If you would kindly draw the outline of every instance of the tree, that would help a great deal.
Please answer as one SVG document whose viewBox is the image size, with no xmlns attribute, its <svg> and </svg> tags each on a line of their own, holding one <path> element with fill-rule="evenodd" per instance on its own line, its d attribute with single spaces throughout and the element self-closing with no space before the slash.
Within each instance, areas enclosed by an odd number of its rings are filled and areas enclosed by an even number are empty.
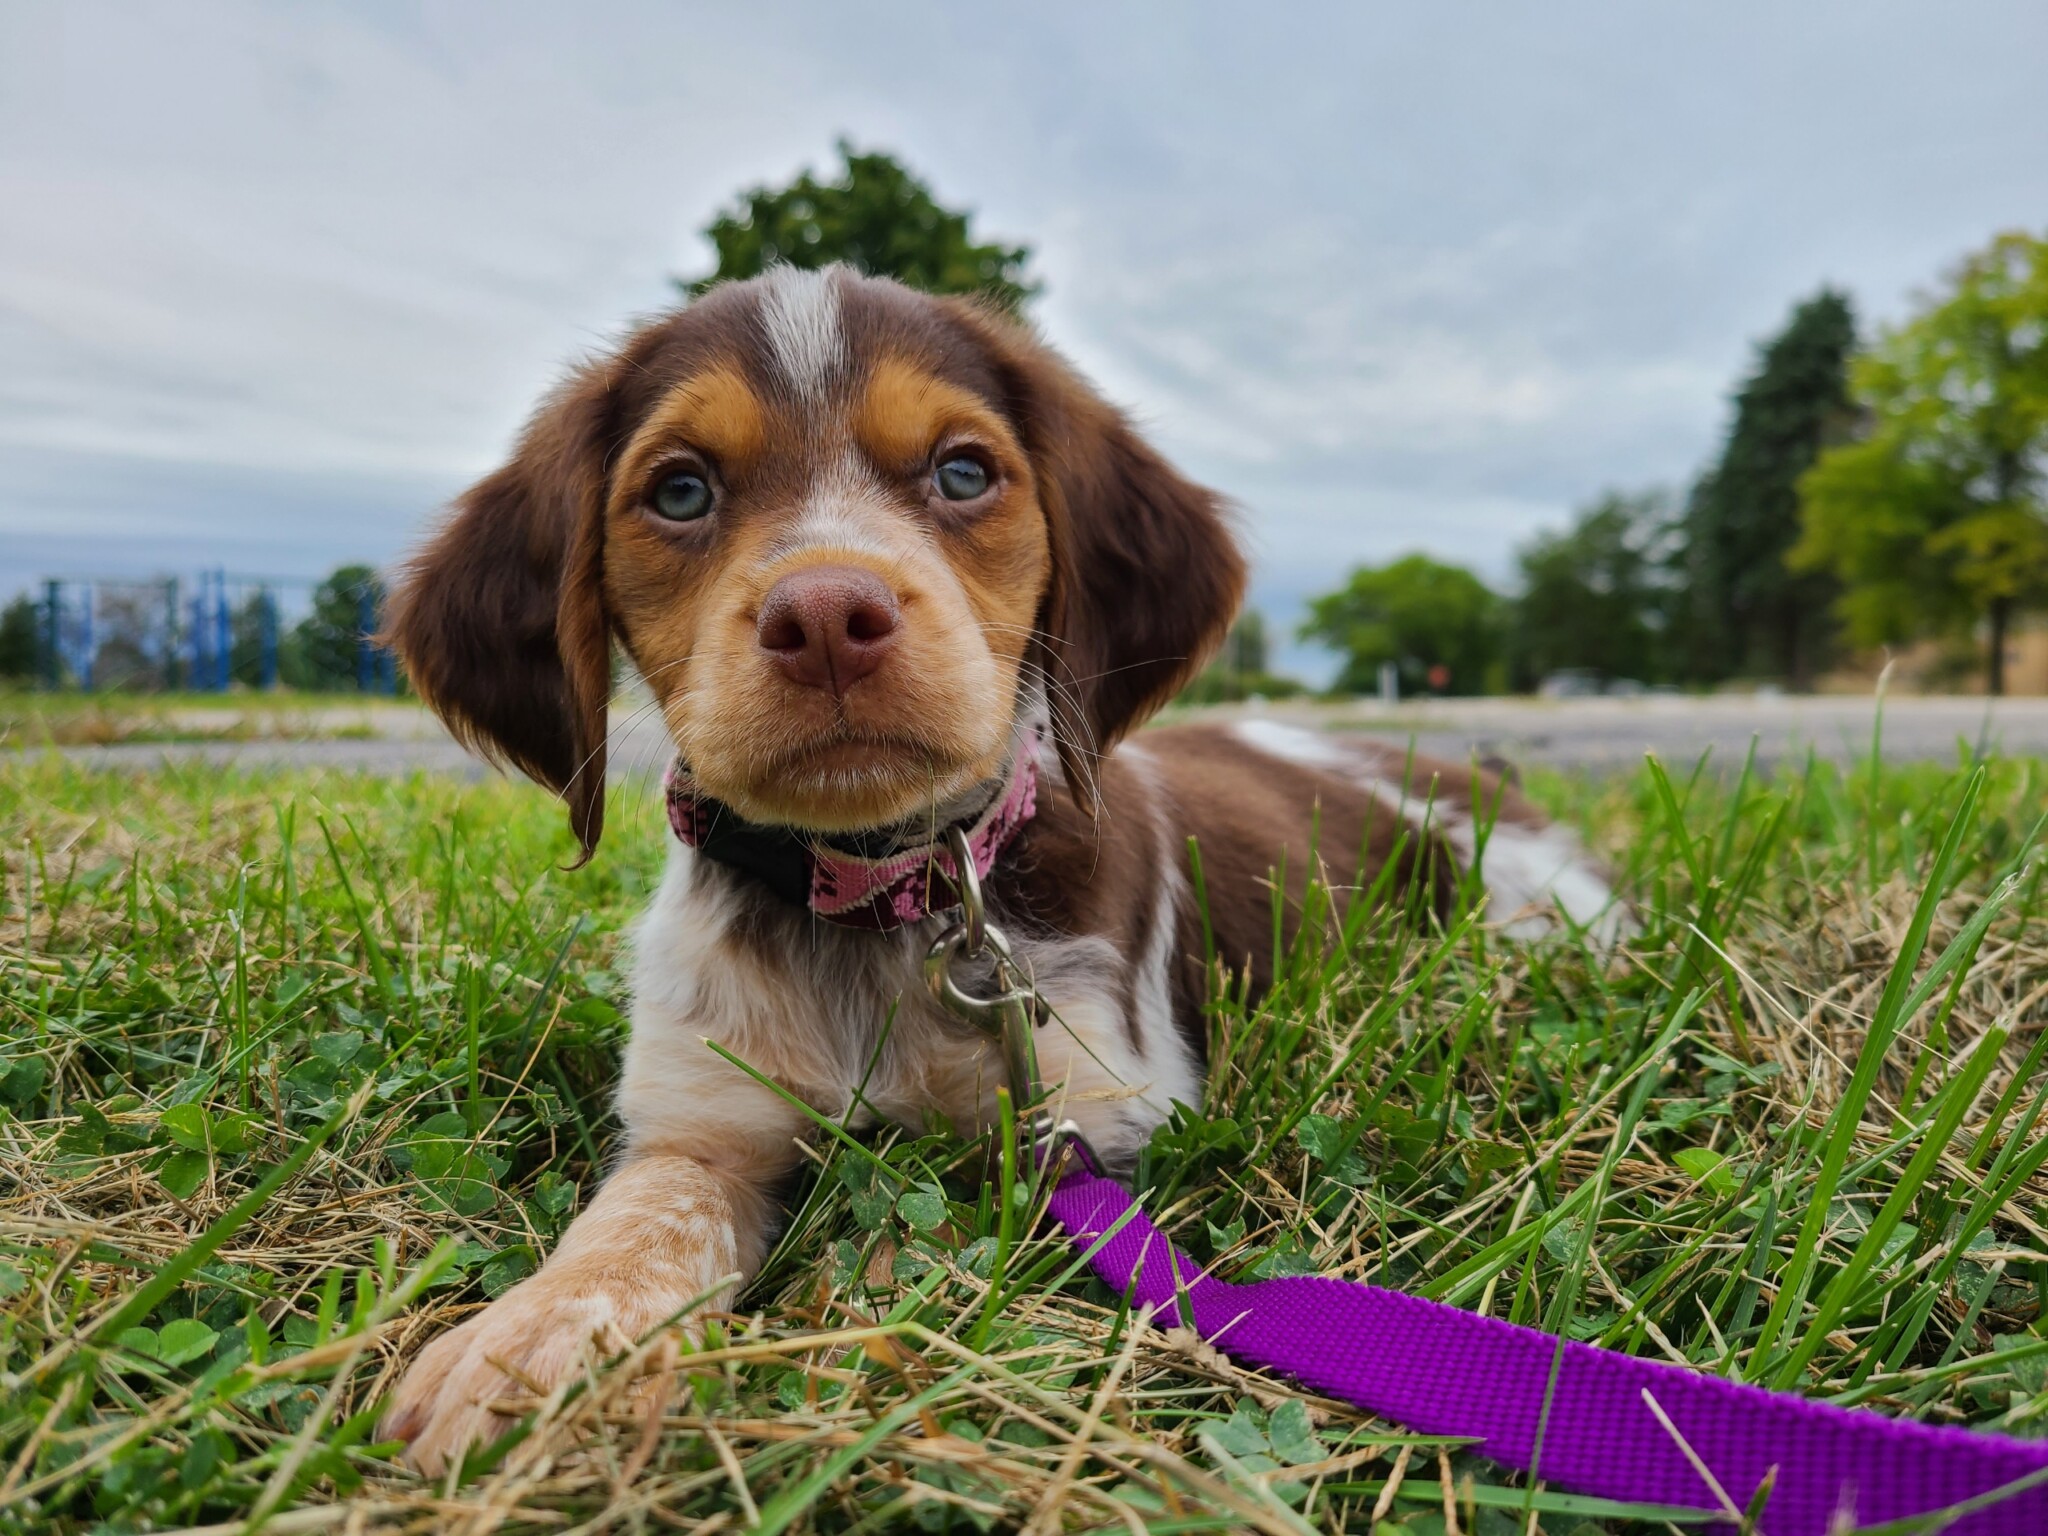
<svg viewBox="0 0 2048 1536">
<path fill-rule="evenodd" d="M 230 674 L 234 682 L 250 688 L 260 688 L 272 679 L 266 676 L 266 651 L 274 644 L 279 655 L 273 659 L 280 667 L 285 638 L 275 630 L 278 623 L 275 596 L 267 589 L 260 587 L 245 594 L 230 614 Z"/>
<path fill-rule="evenodd" d="M 935 200 L 928 186 L 887 152 L 859 153 L 843 138 L 836 145 L 844 165 L 835 180 L 820 181 L 807 169 L 785 188 L 754 187 L 741 194 L 735 207 L 717 217 L 704 231 L 718 252 L 717 268 L 707 276 L 678 283 L 694 297 L 718 281 L 756 276 L 777 262 L 810 270 L 841 261 L 869 274 L 892 277 L 930 293 L 983 294 L 1014 312 L 1039 290 L 1025 270 L 1031 256 L 1029 246 L 975 242 L 970 233 L 971 213 L 946 209 Z"/>
<path fill-rule="evenodd" d="M 165 594 L 161 583 L 138 584 L 113 582 L 96 586 L 86 598 L 92 609 L 93 654 L 91 667 L 93 686 L 98 690 L 139 692 L 168 687 L 173 659 L 165 622 Z"/>
<path fill-rule="evenodd" d="M 17 595 L 0 613 L 0 679 L 24 684 L 35 678 L 40 651 L 41 607 L 27 592 Z"/>
<path fill-rule="evenodd" d="M 1514 606 L 1509 650 L 1518 686 L 1529 687 L 1559 669 L 1585 669 L 1608 679 L 1664 680 L 1670 676 L 1669 637 L 1672 613 L 1680 591 L 1673 579 L 1669 547 L 1677 529 L 1665 494 L 1653 491 L 1631 495 L 1611 492 L 1580 514 L 1569 530 L 1539 536 L 1517 554 L 1523 589 Z"/>
<path fill-rule="evenodd" d="M 2002 235 L 1958 266 L 1945 292 L 1926 300 L 1907 323 L 1885 332 L 1851 368 L 1851 392 L 1866 421 L 1861 439 L 1828 450 L 1801 481 L 1803 534 L 1789 557 L 1795 569 L 1833 572 L 1845 586 L 1837 607 L 1856 640 L 1872 644 L 1985 621 L 1987 692 L 2003 693 L 2007 631 L 2017 608 L 2048 598 L 2048 509 L 2042 500 L 2048 472 L 2048 241 L 2018 232 Z"/>
<path fill-rule="evenodd" d="M 1313 600 L 1300 636 L 1329 646 L 1344 658 L 1335 691 L 1361 693 L 1376 690 L 1381 664 L 1392 663 L 1399 669 L 1404 689 L 1471 695 L 1485 690 L 1499 655 L 1501 599 L 1469 571 L 1414 553 L 1385 566 L 1356 568 L 1342 589 Z"/>
<path fill-rule="evenodd" d="M 1198 704 L 1236 701 L 1252 697 L 1281 698 L 1302 693 L 1303 685 L 1295 679 L 1270 672 L 1268 643 L 1264 617 L 1258 609 L 1247 608 L 1239 615 L 1214 658 L 1181 693 L 1182 702 Z"/>
<path fill-rule="evenodd" d="M 316 691 L 347 691 L 359 687 L 362 642 L 381 625 L 385 594 L 383 581 L 373 567 L 358 564 L 339 567 L 314 589 L 311 612 L 295 626 L 280 652 L 281 679 L 293 688 Z"/>
<path fill-rule="evenodd" d="M 1740 672 L 1779 675 L 1801 686 L 1811 682 L 1828 640 L 1827 607 L 1837 594 L 1837 583 L 1826 571 L 1789 569 L 1784 557 L 1799 536 L 1799 481 L 1825 447 L 1846 439 L 1853 421 L 1846 370 L 1856 342 L 1853 312 L 1845 295 L 1827 288 L 1795 308 L 1783 331 L 1759 348 L 1755 369 L 1735 395 L 1733 420 L 1720 454 L 1699 479 L 1687 508 L 1688 562 L 1693 604 L 1685 671 L 1709 680 Z"/>
</svg>

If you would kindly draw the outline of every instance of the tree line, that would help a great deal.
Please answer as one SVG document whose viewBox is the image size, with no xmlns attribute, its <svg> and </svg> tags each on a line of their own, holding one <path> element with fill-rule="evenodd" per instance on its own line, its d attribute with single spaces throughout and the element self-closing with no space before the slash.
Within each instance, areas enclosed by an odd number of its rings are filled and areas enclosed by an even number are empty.
<svg viewBox="0 0 2048 1536">
<path fill-rule="evenodd" d="M 1419 554 L 1353 571 L 1344 586 L 1313 601 L 1302 634 L 1340 655 L 1339 691 L 1370 691 L 1390 663 L 1408 691 L 1471 693 L 1526 689 L 1561 671 L 1606 680 L 1702 687 L 1744 677 L 1806 687 L 1849 649 L 1935 638 L 1974 648 L 1987 692 L 2003 693 L 2008 635 L 2017 616 L 2048 601 L 2048 240 L 2015 231 L 1966 258 L 1901 321 L 1860 344 L 1849 297 L 1827 288 L 1796 306 L 1782 329 L 1759 347 L 1718 452 L 1687 491 L 1610 491 L 1579 511 L 1565 530 L 1538 535 L 1516 552 L 1514 590 L 1500 595 L 1469 571 Z"/>
</svg>

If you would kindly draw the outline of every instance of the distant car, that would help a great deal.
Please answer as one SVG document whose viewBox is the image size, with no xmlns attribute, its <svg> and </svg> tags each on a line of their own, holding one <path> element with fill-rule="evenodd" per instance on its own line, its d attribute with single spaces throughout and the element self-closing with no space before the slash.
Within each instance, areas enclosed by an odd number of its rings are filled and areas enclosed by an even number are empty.
<svg viewBox="0 0 2048 1536">
<path fill-rule="evenodd" d="M 1630 678 L 1615 678 L 1607 681 L 1602 691 L 1609 697 L 1635 698 L 1644 696 L 1649 690 L 1643 682 Z"/>
<path fill-rule="evenodd" d="M 1602 691 L 1599 675 L 1592 670 L 1575 668 L 1556 671 L 1544 678 L 1538 686 L 1538 696 L 1548 699 L 1578 698 L 1598 696 Z"/>
</svg>

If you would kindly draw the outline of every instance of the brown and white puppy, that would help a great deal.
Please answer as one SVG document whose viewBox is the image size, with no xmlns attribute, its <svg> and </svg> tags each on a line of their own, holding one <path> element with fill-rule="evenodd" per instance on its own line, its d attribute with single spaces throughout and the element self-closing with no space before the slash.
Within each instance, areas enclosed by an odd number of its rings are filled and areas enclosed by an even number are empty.
<svg viewBox="0 0 2048 1536">
<path fill-rule="evenodd" d="M 1394 886 L 1438 903 L 1473 853 L 1480 807 L 1497 816 L 1484 857 L 1495 917 L 1540 928 L 1552 903 L 1580 922 L 1613 924 L 1611 895 L 1573 841 L 1492 776 L 1259 720 L 1126 735 L 1187 682 L 1226 632 L 1246 573 L 1220 499 L 1180 476 L 1055 355 L 1019 326 L 978 307 L 847 272 L 785 270 L 715 290 L 575 374 L 539 411 L 510 463 L 472 489 L 408 571 L 392 625 L 415 686 L 465 740 L 560 793 L 587 858 L 601 835 L 612 646 L 622 647 L 655 695 L 697 790 L 746 823 L 822 838 L 971 817 L 1045 736 L 1036 811 L 988 877 L 989 903 L 1056 1017 L 1041 1030 L 1040 1068 L 1101 1156 L 1126 1164 L 1177 1102 L 1201 1102 L 1206 943 L 1186 847 L 1198 840 L 1215 953 L 1262 986 L 1271 946 L 1270 872 L 1284 861 L 1294 896 L 1317 849 L 1338 881 L 1370 885 L 1407 832 Z M 480 1403 L 560 1378 L 587 1343 L 619 1347 L 707 1295 L 721 1306 L 762 1261 L 776 1220 L 771 1193 L 797 1163 L 807 1119 L 707 1046 L 714 1041 L 821 1113 L 983 1129 L 1002 1073 L 995 1046 L 932 1003 L 918 973 L 939 917 L 879 933 L 829 924 L 747 872 L 678 845 L 635 938 L 631 1032 L 618 1103 L 626 1131 L 620 1163 L 541 1270 L 425 1351 L 399 1387 L 389 1425 L 428 1469 L 497 1427 Z"/>
</svg>

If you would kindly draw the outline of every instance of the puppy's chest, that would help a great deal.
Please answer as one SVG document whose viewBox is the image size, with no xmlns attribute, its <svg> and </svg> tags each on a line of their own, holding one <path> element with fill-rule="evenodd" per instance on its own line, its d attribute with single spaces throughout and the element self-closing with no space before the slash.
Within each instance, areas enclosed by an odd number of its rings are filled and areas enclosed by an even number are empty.
<svg viewBox="0 0 2048 1536">
<path fill-rule="evenodd" d="M 942 925 L 934 920 L 889 934 L 849 930 L 785 905 L 742 878 L 677 848 L 662 883 L 635 934 L 633 1027 L 637 1039 L 652 1033 L 711 1039 L 827 1116 L 842 1117 L 853 1107 L 856 1126 L 879 1116 L 920 1130 L 938 1120 L 967 1135 L 988 1124 L 1004 1069 L 996 1042 L 943 1009 L 926 988 L 921 962 Z M 1131 994 L 1121 957 L 1102 939 L 1060 936 L 1018 941 L 1017 953 L 1054 1012 L 1089 1034 L 1128 1035 Z M 984 967 L 968 966 L 959 977 L 969 991 L 994 989 Z"/>
</svg>

